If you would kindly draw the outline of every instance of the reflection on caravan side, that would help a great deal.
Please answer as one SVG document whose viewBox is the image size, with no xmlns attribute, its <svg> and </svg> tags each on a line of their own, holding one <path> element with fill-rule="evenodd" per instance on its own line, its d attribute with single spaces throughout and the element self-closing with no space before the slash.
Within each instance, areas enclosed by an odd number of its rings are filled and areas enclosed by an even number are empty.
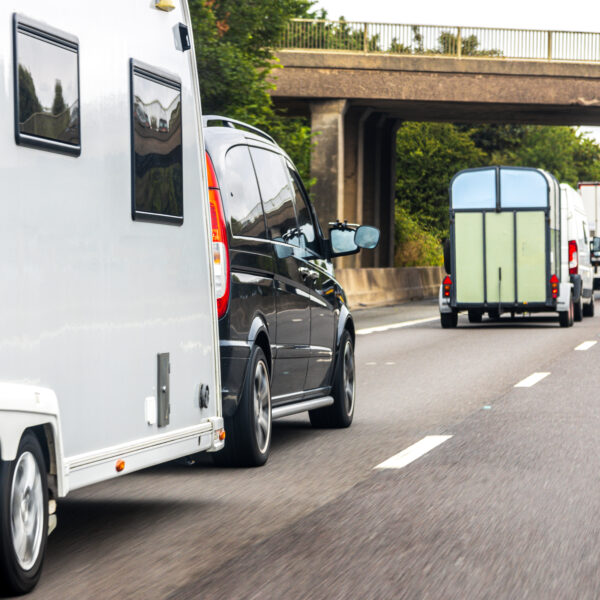
<svg viewBox="0 0 600 600">
<path fill-rule="evenodd" d="M 77 53 L 72 49 L 47 41 L 19 30 L 17 38 L 19 133 L 75 145 L 80 144 Z"/>
<path fill-rule="evenodd" d="M 182 145 L 181 118 L 181 94 L 179 86 L 175 83 L 159 81 L 134 70 L 133 83 L 133 132 L 134 154 L 134 204 L 136 216 L 162 215 L 181 219 L 183 215 Z"/>
</svg>

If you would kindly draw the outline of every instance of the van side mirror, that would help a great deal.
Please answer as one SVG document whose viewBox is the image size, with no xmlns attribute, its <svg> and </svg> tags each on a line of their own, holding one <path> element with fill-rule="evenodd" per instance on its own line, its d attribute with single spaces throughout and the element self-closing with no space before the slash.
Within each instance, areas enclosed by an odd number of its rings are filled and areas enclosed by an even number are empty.
<svg viewBox="0 0 600 600">
<path fill-rule="evenodd" d="M 600 237 L 593 237 L 592 240 L 591 245 L 591 249 L 592 253 L 600 252 Z"/>
<path fill-rule="evenodd" d="M 374 227 L 364 225 L 354 229 L 346 223 L 341 223 L 337 222 L 329 231 L 330 236 L 331 258 L 339 256 L 343 256 L 357 253 L 361 248 L 368 249 L 372 249 L 376 247 L 379 241 L 380 233 L 378 229 Z"/>
</svg>

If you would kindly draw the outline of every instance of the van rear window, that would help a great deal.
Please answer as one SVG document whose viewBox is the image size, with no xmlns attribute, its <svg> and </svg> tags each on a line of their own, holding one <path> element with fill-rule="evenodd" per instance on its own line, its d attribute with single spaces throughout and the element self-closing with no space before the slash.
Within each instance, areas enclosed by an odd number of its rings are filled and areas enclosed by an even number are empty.
<svg viewBox="0 0 600 600">
<path fill-rule="evenodd" d="M 183 181 L 182 146 L 181 84 L 177 77 L 163 74 L 136 61 L 131 61 L 131 119 L 133 150 L 132 155 L 132 166 L 133 172 L 132 215 L 134 219 L 179 224 L 183 223 Z"/>
<path fill-rule="evenodd" d="M 81 147 L 79 97 L 79 46 L 77 38 L 68 34 L 51 30 L 44 26 L 15 15 L 14 22 L 15 54 L 14 76 L 15 86 L 16 140 L 18 144 L 36 147 L 79 156 Z"/>
</svg>

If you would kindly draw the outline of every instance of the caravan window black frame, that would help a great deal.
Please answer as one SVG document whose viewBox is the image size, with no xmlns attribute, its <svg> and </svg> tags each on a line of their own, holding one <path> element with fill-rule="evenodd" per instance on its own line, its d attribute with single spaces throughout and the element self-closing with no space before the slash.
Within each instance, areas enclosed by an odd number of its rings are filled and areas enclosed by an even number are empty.
<svg viewBox="0 0 600 600">
<path fill-rule="evenodd" d="M 181 79 L 176 75 L 162 71 L 159 69 L 136 60 L 130 58 L 130 134 L 131 156 L 131 211 L 132 219 L 136 221 L 160 223 L 181 226 L 184 221 L 183 144 L 183 117 L 182 110 L 183 96 Z M 135 108 L 135 76 L 148 80 L 155 84 L 170 88 L 178 92 L 180 101 L 181 139 L 181 196 L 180 211 L 175 215 L 148 211 L 138 210 L 136 203 L 136 165 L 134 112 Z"/>
<path fill-rule="evenodd" d="M 81 155 L 81 112 L 79 39 L 75 36 L 53 28 L 15 13 L 13 17 L 13 73 L 14 107 L 15 140 L 18 145 L 36 148 L 77 157 Z M 79 144 L 72 144 L 55 139 L 22 132 L 20 127 L 19 100 L 19 67 L 18 44 L 19 34 L 25 35 L 37 40 L 57 47 L 66 51 L 75 53 L 76 59 L 78 128 L 79 138 Z"/>
</svg>

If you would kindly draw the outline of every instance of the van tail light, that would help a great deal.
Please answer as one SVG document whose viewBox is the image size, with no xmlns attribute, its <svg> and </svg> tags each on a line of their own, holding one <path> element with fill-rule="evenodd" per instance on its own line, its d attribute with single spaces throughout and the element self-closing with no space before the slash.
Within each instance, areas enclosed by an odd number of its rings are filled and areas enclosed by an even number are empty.
<svg viewBox="0 0 600 600">
<path fill-rule="evenodd" d="M 559 280 L 555 273 L 553 274 L 550 279 L 552 300 L 553 299 L 557 299 L 558 297 Z"/>
<path fill-rule="evenodd" d="M 578 274 L 578 248 L 576 240 L 571 240 L 568 242 L 569 258 L 569 274 Z"/>
<path fill-rule="evenodd" d="M 449 298 L 451 293 L 452 282 L 451 277 L 448 275 L 444 278 L 443 283 L 443 297 Z"/>
<path fill-rule="evenodd" d="M 210 156 L 206 153 L 208 187 L 211 219 L 213 258 L 214 264 L 213 268 L 218 317 L 220 318 L 226 313 L 229 301 L 230 291 L 230 274 L 229 251 L 226 226 L 222 200 L 215 171 Z"/>
</svg>

